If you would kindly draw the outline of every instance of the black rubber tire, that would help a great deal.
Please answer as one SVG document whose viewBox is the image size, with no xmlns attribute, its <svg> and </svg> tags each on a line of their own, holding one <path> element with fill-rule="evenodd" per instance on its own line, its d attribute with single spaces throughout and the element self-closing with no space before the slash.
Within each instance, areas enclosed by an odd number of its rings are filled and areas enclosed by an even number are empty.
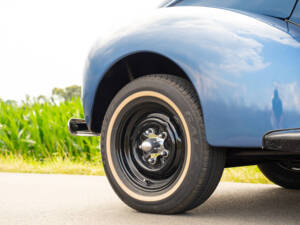
<svg viewBox="0 0 300 225">
<path fill-rule="evenodd" d="M 258 166 L 260 170 L 269 180 L 278 185 L 284 188 L 289 189 L 300 189 L 300 171 L 294 171 L 290 169 L 287 168 L 280 163 L 276 162 L 270 162 L 272 163 L 267 163 L 258 165 Z"/>
<path fill-rule="evenodd" d="M 224 150 L 211 149 L 206 140 L 203 120 L 199 101 L 192 85 L 184 79 L 170 75 L 149 75 L 134 80 L 119 91 L 112 101 L 106 113 L 103 123 L 101 134 L 101 150 L 103 163 L 107 177 L 116 194 L 129 206 L 137 210 L 142 212 L 164 214 L 177 214 L 194 208 L 206 201 L 214 191 L 220 180 L 224 167 L 226 154 Z M 190 136 L 190 140 L 185 139 L 190 142 L 190 151 L 189 164 L 185 163 L 189 160 L 186 157 L 184 167 L 187 172 L 178 186 L 176 182 L 182 178 L 184 172 L 180 175 L 180 179 L 176 180 L 171 188 L 172 192 L 167 191 L 166 197 L 160 197 L 160 193 L 154 194 L 155 200 L 149 200 L 152 196 L 149 197 L 147 192 L 139 191 L 138 200 L 132 193 L 127 190 L 127 187 L 130 191 L 137 192 L 127 183 L 125 183 L 127 178 L 122 170 L 115 169 L 115 175 L 109 161 L 108 156 L 114 149 L 113 145 L 106 143 L 109 141 L 113 143 L 110 138 L 113 129 L 117 129 L 115 126 L 116 122 L 113 122 L 112 128 L 109 127 L 113 116 L 121 112 L 116 112 L 117 107 L 126 99 L 136 93 L 140 93 L 144 91 L 149 91 L 161 94 L 171 100 L 178 108 L 182 114 L 186 123 L 187 132 Z M 116 166 L 111 160 L 111 164 Z"/>
</svg>

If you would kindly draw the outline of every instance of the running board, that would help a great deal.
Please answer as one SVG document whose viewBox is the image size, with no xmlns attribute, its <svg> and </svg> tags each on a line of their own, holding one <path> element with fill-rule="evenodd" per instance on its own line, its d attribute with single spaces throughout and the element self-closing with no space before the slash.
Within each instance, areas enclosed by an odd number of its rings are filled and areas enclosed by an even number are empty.
<svg viewBox="0 0 300 225">
<path fill-rule="evenodd" d="M 296 128 L 294 129 L 290 129 L 274 130 L 269 132 L 264 135 L 263 140 L 263 144 L 262 148 L 265 150 L 269 150 L 280 151 L 289 152 L 300 153 L 300 128 Z"/>
<path fill-rule="evenodd" d="M 95 133 L 89 130 L 87 124 L 85 120 L 81 119 L 73 119 L 73 118 L 69 120 L 68 124 L 68 128 L 70 133 L 75 136 L 100 136 L 100 134 L 99 133 Z"/>
</svg>

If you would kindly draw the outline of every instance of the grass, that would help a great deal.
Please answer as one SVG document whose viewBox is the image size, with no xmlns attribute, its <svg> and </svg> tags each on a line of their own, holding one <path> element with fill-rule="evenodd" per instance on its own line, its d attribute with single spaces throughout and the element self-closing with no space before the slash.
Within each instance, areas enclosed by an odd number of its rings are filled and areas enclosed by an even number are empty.
<svg viewBox="0 0 300 225">
<path fill-rule="evenodd" d="M 227 182 L 232 182 L 251 183 L 257 183 L 268 184 L 272 184 L 260 171 L 257 166 L 246 166 L 248 167 L 243 167 L 231 168 L 225 169 L 224 173 L 223 174 L 222 181 Z"/>
<path fill-rule="evenodd" d="M 104 170 L 101 164 L 102 163 L 76 161 L 72 161 L 68 159 L 56 158 L 49 159 L 42 162 L 30 159 L 25 159 L 20 156 L 12 156 L 8 157 L 0 157 L 0 172 L 36 173 L 49 174 L 67 174 L 90 175 L 96 175 L 101 176 L 105 175 Z M 254 183 L 272 184 L 266 179 L 256 166 L 250 166 L 248 167 L 230 168 L 225 170 L 223 174 L 222 181 L 225 182 L 231 182 Z"/>
<path fill-rule="evenodd" d="M 68 159 L 56 158 L 48 159 L 41 162 L 31 159 L 25 159 L 20 156 L 12 156 L 10 157 L 0 157 L 0 172 L 6 172 L 27 173 L 31 173 L 54 174 L 66 174 L 89 175 L 101 175 L 99 176 L 105 175 L 103 167 L 100 163 L 91 162 L 73 161 Z"/>
</svg>

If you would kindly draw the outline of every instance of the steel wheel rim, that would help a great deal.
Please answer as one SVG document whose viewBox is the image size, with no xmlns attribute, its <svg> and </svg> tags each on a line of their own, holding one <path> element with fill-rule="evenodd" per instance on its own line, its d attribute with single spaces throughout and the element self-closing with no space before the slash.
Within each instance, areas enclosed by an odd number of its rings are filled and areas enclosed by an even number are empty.
<svg viewBox="0 0 300 225">
<path fill-rule="evenodd" d="M 129 109 L 124 117 L 121 121 L 116 133 L 116 148 L 119 165 L 129 181 L 132 185 L 141 190 L 148 192 L 157 192 L 165 189 L 172 185 L 180 175 L 185 156 L 185 141 L 182 126 L 175 112 L 167 105 L 159 100 L 155 99 L 149 99 L 146 103 L 142 102 Z M 163 145 L 169 151 L 169 155 L 165 158 L 160 155 L 157 156 L 157 163 L 152 165 L 143 158 L 145 152 L 140 149 L 140 145 L 148 138 L 142 136 L 149 128 L 153 129 L 156 136 L 164 132 L 168 135 Z"/>
</svg>

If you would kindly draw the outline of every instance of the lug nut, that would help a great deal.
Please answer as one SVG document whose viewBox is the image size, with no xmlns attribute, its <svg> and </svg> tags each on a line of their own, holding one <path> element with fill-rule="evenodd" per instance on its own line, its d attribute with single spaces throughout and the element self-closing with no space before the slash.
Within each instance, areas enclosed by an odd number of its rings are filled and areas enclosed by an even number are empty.
<svg viewBox="0 0 300 225">
<path fill-rule="evenodd" d="M 166 157 L 168 157 L 169 152 L 166 150 L 165 150 L 161 152 L 161 156 Z"/>
<path fill-rule="evenodd" d="M 154 158 L 150 158 L 149 157 L 148 162 L 153 165 L 153 163 L 154 165 L 156 160 Z"/>
<path fill-rule="evenodd" d="M 165 140 L 167 137 L 167 133 L 166 132 L 162 132 L 159 136 L 161 138 Z"/>
</svg>

